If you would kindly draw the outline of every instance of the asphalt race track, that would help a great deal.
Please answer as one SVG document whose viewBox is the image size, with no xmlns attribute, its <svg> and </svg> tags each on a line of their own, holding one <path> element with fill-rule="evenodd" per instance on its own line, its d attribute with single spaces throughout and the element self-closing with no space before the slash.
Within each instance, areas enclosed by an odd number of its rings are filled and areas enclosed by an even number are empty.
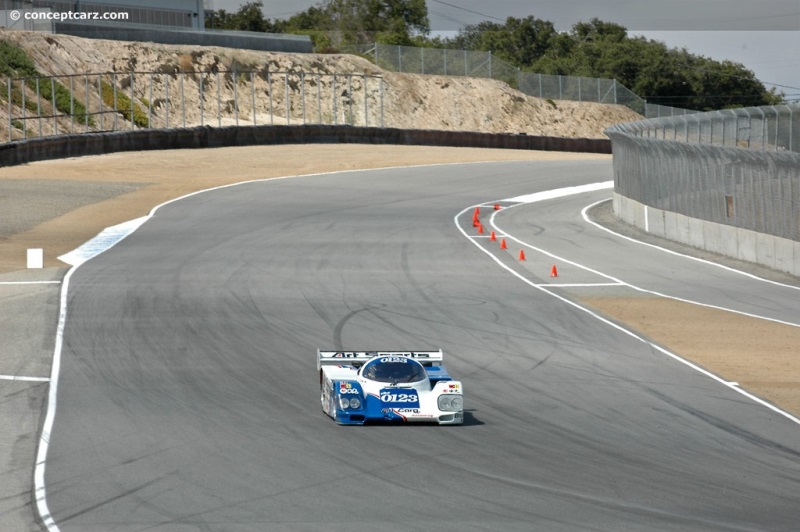
<svg viewBox="0 0 800 532">
<path fill-rule="evenodd" d="M 796 530 L 800 521 L 800 425 L 572 304 L 577 291 L 631 289 L 561 261 L 559 282 L 585 285 L 544 290 L 554 259 L 527 247 L 527 261 L 517 261 L 518 241 L 502 253 L 471 225 L 473 206 L 540 191 L 611 180 L 610 161 L 470 164 L 330 174 L 244 184 L 195 195 L 159 208 L 154 217 L 121 243 L 77 269 L 71 276 L 55 418 L 45 469 L 46 502 L 53 519 L 52 530 L 92 532 L 131 531 L 614 530 Z M 591 267 L 642 287 L 689 296 L 751 312 L 748 301 L 771 312 L 774 319 L 797 319 L 797 293 L 771 286 L 769 296 L 725 271 L 687 260 L 677 265 L 654 251 L 614 237 L 581 220 L 580 209 L 611 194 L 601 191 L 498 211 L 492 221 L 510 235 Z M 321 413 L 315 349 L 444 349 L 447 369 L 464 383 L 467 418 L 462 427 L 414 426 L 339 427 Z M 695 284 L 690 289 L 674 278 L 676 268 Z M 487 230 L 492 210 L 482 207 Z"/>
</svg>

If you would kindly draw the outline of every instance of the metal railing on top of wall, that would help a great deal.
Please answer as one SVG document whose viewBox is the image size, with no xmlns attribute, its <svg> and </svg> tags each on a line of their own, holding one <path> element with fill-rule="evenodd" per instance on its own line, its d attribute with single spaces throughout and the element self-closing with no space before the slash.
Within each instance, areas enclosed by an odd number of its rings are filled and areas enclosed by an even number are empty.
<svg viewBox="0 0 800 532">
<path fill-rule="evenodd" d="M 116 72 L 28 78 L 10 78 L 0 81 L 0 115 L 5 114 L 6 129 L 0 135 L 0 141 L 7 141 L 72 133 L 197 126 L 303 124 L 352 125 L 381 128 L 384 124 L 383 102 L 384 88 L 382 77 L 363 74 L 333 74 L 297 71 L 250 70 L 246 71 L 178 71 L 172 72 Z"/>
<path fill-rule="evenodd" d="M 615 192 L 646 206 L 684 215 L 691 218 L 708 221 L 800 242 L 800 105 L 784 105 L 727 110 L 676 117 L 645 120 L 612 126 L 605 131 L 612 141 L 614 156 Z"/>
</svg>

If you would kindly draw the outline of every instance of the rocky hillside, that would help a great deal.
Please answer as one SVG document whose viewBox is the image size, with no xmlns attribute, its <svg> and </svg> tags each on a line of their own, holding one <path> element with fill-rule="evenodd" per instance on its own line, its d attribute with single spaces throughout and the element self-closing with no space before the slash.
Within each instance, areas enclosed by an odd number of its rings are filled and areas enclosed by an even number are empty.
<svg viewBox="0 0 800 532">
<path fill-rule="evenodd" d="M 138 125 L 158 127 L 203 124 L 260 123 L 301 123 L 342 123 L 378 125 L 383 111 L 383 124 L 388 127 L 491 132 L 504 132 L 565 137 L 603 138 L 603 129 L 612 124 L 642 118 L 623 106 L 548 100 L 530 97 L 498 81 L 479 78 L 427 76 L 386 72 L 361 57 L 349 55 L 289 54 L 218 48 L 84 39 L 70 36 L 2 30 L 0 38 L 24 50 L 42 75 L 64 76 L 54 94 L 43 86 L 52 84 L 49 80 L 41 82 L 38 91 L 33 82 L 14 82 L 12 100 L 12 136 L 19 139 L 25 126 L 29 137 L 60 131 L 128 129 L 132 120 Z M 22 121 L 22 90 L 25 94 L 25 117 L 29 117 L 40 108 L 43 115 L 52 115 L 54 100 L 57 115 L 83 104 L 89 112 L 76 120 L 63 117 Z M 7 96 L 0 94 L 0 123 L 8 123 Z M 116 107 L 128 112 L 110 113 L 116 97 Z M 0 128 L 0 140 L 9 133 Z M 104 73 L 100 76 L 84 76 L 88 73 Z"/>
</svg>

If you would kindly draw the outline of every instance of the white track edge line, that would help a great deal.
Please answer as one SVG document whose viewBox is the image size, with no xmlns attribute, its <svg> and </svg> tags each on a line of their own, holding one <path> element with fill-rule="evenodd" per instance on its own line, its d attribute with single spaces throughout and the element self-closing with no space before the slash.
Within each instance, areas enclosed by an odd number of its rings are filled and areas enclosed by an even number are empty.
<svg viewBox="0 0 800 532">
<path fill-rule="evenodd" d="M 125 235 L 110 246 L 85 261 L 71 267 L 61 282 L 60 308 L 55 341 L 47 403 L 47 409 L 39 438 L 34 474 L 34 496 L 38 513 L 48 532 L 61 532 L 51 515 L 47 504 L 44 478 L 50 435 L 53 428 L 57 404 L 58 379 L 60 372 L 61 356 L 67 313 L 67 296 L 70 278 L 74 271 L 87 261 L 100 255 L 130 235 Z M 223 185 L 189 193 L 162 203 L 152 208 L 145 220 L 134 229 L 130 234 L 153 217 L 161 207 L 198 194 L 230 187 L 253 183 L 279 181 L 292 178 L 307 177 L 387 170 L 395 170 L 443 166 L 496 163 L 499 161 L 474 161 L 465 163 L 461 162 L 433 164 L 397 166 L 361 169 L 350 169 L 256 179 Z M 529 162 L 525 160 L 500 161 L 510 163 Z"/>
<path fill-rule="evenodd" d="M 504 269 L 531 287 L 546 293 L 584 312 L 606 324 L 622 332 L 696 371 L 727 387 L 786 418 L 796 424 L 800 425 L 800 419 L 768 402 L 746 391 L 726 380 L 666 349 L 650 341 L 631 330 L 624 327 L 579 304 L 552 292 L 543 286 L 534 283 L 508 267 L 486 249 L 481 246 L 474 240 L 470 238 L 458 222 L 458 218 L 476 206 L 471 206 L 461 211 L 454 217 L 454 221 L 459 231 L 472 243 Z"/>
<path fill-rule="evenodd" d="M 800 287 L 779 282 L 768 279 L 728 266 L 704 259 L 685 254 L 654 244 L 642 241 L 616 232 L 595 222 L 588 217 L 588 210 L 602 203 L 613 200 L 609 199 L 600 200 L 585 207 L 581 212 L 583 219 L 587 222 L 602 230 L 620 238 L 633 242 L 637 244 L 657 249 L 666 253 L 678 256 L 709 265 L 713 266 L 763 282 L 795 290 L 800 290 Z M 657 235 L 652 235 L 661 238 Z"/>
<path fill-rule="evenodd" d="M 48 281 L 0 281 L 0 286 L 21 285 L 31 285 L 52 284 L 61 284 L 61 281 L 55 280 L 50 280 Z"/>
<path fill-rule="evenodd" d="M 45 377 L 32 377 L 28 376 L 8 375 L 0 375 L 0 380 L 12 381 L 31 382 L 49 382 L 51 378 Z"/>
<path fill-rule="evenodd" d="M 800 323 L 796 323 L 724 307 L 678 297 L 646 289 L 621 280 L 555 254 L 527 243 L 506 233 L 506 237 L 520 245 L 559 261 L 566 263 L 640 292 L 649 294 L 664 298 L 731 313 L 747 317 L 759 319 L 783 325 L 795 327 L 800 327 Z M 729 271 L 742 274 L 755 280 L 763 281 L 780 286 L 784 286 L 796 289 L 797 287 L 771 281 L 702 259 L 698 259 L 649 244 L 642 243 L 655 248 L 663 250 L 682 257 L 693 259 L 705 264 L 717 266 Z M 495 222 L 495 217 L 500 211 L 494 211 L 489 220 L 489 225 L 497 231 L 503 231 Z M 531 204 L 529 203 L 518 203 L 507 207 L 503 210 Z M 582 213 L 592 206 L 607 200 L 602 200 L 583 209 Z M 619 235 L 623 238 L 635 242 L 639 241 Z M 575 194 L 584 192 L 584 190 L 577 190 Z M 571 189 L 567 188 L 558 190 L 566 191 Z M 596 225 L 593 221 L 588 222 Z"/>
</svg>

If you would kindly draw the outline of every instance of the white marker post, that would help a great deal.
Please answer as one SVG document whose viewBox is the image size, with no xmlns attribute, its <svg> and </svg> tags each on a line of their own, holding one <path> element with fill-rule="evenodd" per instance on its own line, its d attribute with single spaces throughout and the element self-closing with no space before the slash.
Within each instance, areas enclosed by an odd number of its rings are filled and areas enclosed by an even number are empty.
<svg viewBox="0 0 800 532">
<path fill-rule="evenodd" d="M 27 250 L 27 269 L 43 269 L 43 248 L 31 248 Z"/>
</svg>

